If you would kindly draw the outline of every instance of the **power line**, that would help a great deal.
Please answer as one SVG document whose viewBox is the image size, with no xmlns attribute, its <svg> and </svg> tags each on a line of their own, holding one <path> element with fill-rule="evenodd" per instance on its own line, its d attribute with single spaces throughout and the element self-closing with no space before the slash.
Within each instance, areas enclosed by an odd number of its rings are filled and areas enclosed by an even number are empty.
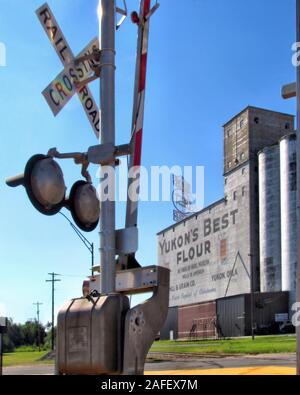
<svg viewBox="0 0 300 395">
<path fill-rule="evenodd" d="M 51 335 L 51 346 L 52 352 L 54 349 L 54 314 L 55 296 L 55 287 L 54 289 L 55 282 L 59 282 L 62 280 L 54 278 L 61 275 L 54 273 L 49 273 L 47 274 L 51 276 L 51 280 L 46 280 L 46 282 L 51 282 L 52 284 L 52 316 Z"/>
<path fill-rule="evenodd" d="M 94 273 L 94 269 L 93 271 L 94 265 L 94 243 L 92 243 L 84 236 L 82 232 L 79 231 L 79 230 L 65 214 L 61 212 L 59 212 L 69 223 L 72 228 L 82 242 L 89 251 L 91 254 L 92 276 Z"/>
</svg>

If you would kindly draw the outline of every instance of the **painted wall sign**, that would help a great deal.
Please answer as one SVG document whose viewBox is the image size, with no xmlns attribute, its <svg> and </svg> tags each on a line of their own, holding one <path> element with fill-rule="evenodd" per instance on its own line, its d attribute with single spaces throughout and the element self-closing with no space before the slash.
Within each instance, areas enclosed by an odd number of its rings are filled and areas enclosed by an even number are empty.
<svg viewBox="0 0 300 395">
<path fill-rule="evenodd" d="M 224 199 L 214 205 L 170 228 L 158 236 L 158 257 L 159 265 L 170 268 L 171 272 L 170 301 L 170 307 L 180 306 L 210 301 L 227 296 L 242 294 L 250 292 L 250 280 L 249 276 L 250 270 L 249 261 L 250 243 L 249 228 L 250 224 L 249 201 L 248 195 L 242 193 L 244 186 L 238 176 L 233 174 L 229 180 L 226 192 L 227 196 L 239 196 L 238 199 Z M 244 181 L 247 183 L 247 173 Z M 235 190 L 238 185 L 240 190 Z"/>
</svg>

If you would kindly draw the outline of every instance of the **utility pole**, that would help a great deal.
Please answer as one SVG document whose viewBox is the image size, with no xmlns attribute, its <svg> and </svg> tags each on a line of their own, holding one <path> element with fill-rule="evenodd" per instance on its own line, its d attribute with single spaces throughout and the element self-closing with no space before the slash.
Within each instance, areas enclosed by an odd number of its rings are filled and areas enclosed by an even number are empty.
<svg viewBox="0 0 300 395">
<path fill-rule="evenodd" d="M 116 4 L 115 0 L 100 0 L 99 7 L 99 13 L 100 25 L 99 29 L 101 57 L 100 90 L 101 116 L 101 140 L 100 144 L 111 144 L 115 147 L 115 41 L 116 19 Z M 101 266 L 101 292 L 106 295 L 115 293 L 116 258 L 115 207 L 115 158 L 106 166 L 101 166 L 100 180 L 102 185 L 108 181 L 108 186 L 105 191 L 101 187 L 100 200 L 100 244 Z M 110 171 L 108 172 L 108 165 Z"/>
<path fill-rule="evenodd" d="M 297 186 L 298 184 L 297 193 L 297 239 L 299 239 L 300 233 L 300 140 L 299 136 L 300 128 L 300 64 L 297 67 L 297 85 L 296 89 L 297 103 L 297 161 Z M 296 293 L 297 297 L 296 300 L 299 304 L 300 300 L 300 244 L 298 241 L 297 246 L 297 289 Z M 296 14 L 297 36 L 296 40 L 299 44 L 300 40 L 300 0 L 296 0 Z M 296 328 L 297 338 L 297 374 L 300 375 L 300 329 L 299 324 Z"/>
<path fill-rule="evenodd" d="M 51 280 L 46 280 L 46 282 L 51 282 L 52 284 L 52 316 L 51 335 L 51 346 L 52 352 L 54 349 L 55 337 L 54 330 L 55 326 L 54 325 L 54 314 L 55 298 L 54 300 L 55 292 L 55 287 L 54 289 L 55 282 L 59 282 L 62 280 L 58 279 L 56 279 L 54 278 L 61 275 L 54 273 L 47 273 L 51 276 Z"/>
<path fill-rule="evenodd" d="M 42 304 L 43 306 L 43 303 L 37 302 L 32 304 L 35 305 L 36 305 L 37 309 L 37 324 L 38 334 L 37 332 L 38 338 L 38 347 L 40 352 L 40 310 L 39 308 Z"/>
</svg>

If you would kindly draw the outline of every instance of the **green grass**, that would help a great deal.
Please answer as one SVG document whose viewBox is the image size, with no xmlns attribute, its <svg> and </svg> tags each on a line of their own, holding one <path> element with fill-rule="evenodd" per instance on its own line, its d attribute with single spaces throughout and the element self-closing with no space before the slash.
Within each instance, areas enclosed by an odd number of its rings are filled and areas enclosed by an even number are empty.
<svg viewBox="0 0 300 395">
<path fill-rule="evenodd" d="M 41 361 L 39 360 L 49 352 L 47 351 L 30 351 L 20 350 L 22 351 L 17 351 L 12 353 L 4 354 L 3 361 L 4 366 L 30 365 L 38 363 L 53 363 L 55 362 L 47 360 L 45 361 Z"/>
<path fill-rule="evenodd" d="M 185 342 L 181 341 L 160 341 L 155 343 L 151 349 L 152 352 L 173 353 L 181 353 L 214 355 L 231 354 L 250 354 L 287 353 L 296 352 L 296 336 L 268 336 L 266 337 L 258 337 L 253 341 L 249 338 L 221 340 L 210 340 Z M 4 354 L 4 366 L 31 365 L 39 363 L 53 364 L 55 362 L 50 360 L 43 361 L 39 360 L 49 352 L 47 351 L 36 351 L 29 348 L 22 348 L 12 353 Z"/>
<path fill-rule="evenodd" d="M 185 342 L 179 341 L 160 341 L 155 343 L 151 349 L 151 352 L 176 353 L 186 353 L 211 354 L 252 354 L 287 353 L 296 352 L 296 336 L 266 336 L 264 337 L 257 337 L 254 341 L 250 338 L 223 340 L 210 340 Z"/>
</svg>

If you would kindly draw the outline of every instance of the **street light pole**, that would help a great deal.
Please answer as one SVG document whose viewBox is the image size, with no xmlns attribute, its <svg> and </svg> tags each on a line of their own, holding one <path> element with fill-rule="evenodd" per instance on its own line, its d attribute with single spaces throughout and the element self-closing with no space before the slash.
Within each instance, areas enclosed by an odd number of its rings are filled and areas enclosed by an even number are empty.
<svg viewBox="0 0 300 395">
<path fill-rule="evenodd" d="M 297 128 L 297 136 L 298 134 L 297 143 L 297 186 L 298 184 L 297 193 L 297 247 L 297 297 L 296 299 L 299 304 L 300 300 L 300 245 L 299 241 L 300 233 L 300 140 L 299 136 L 300 128 L 300 64 L 297 67 Z M 300 43 L 300 0 L 296 0 L 296 14 L 297 36 L 297 42 Z M 297 374 L 300 375 L 300 327 L 298 326 L 296 327 L 297 339 Z"/>
<path fill-rule="evenodd" d="M 100 89 L 101 117 L 101 143 L 105 144 L 109 143 L 115 145 L 115 44 L 116 16 L 116 7 L 115 0 L 99 0 L 99 13 L 100 25 L 99 29 L 101 58 Z M 109 168 L 105 166 L 101 167 L 100 183 L 107 181 L 108 186 L 104 189 L 100 188 L 100 206 L 101 210 L 100 217 L 100 244 L 101 266 L 101 292 L 106 295 L 115 293 L 116 258 L 115 213 L 115 159 L 108 164 Z"/>
</svg>

